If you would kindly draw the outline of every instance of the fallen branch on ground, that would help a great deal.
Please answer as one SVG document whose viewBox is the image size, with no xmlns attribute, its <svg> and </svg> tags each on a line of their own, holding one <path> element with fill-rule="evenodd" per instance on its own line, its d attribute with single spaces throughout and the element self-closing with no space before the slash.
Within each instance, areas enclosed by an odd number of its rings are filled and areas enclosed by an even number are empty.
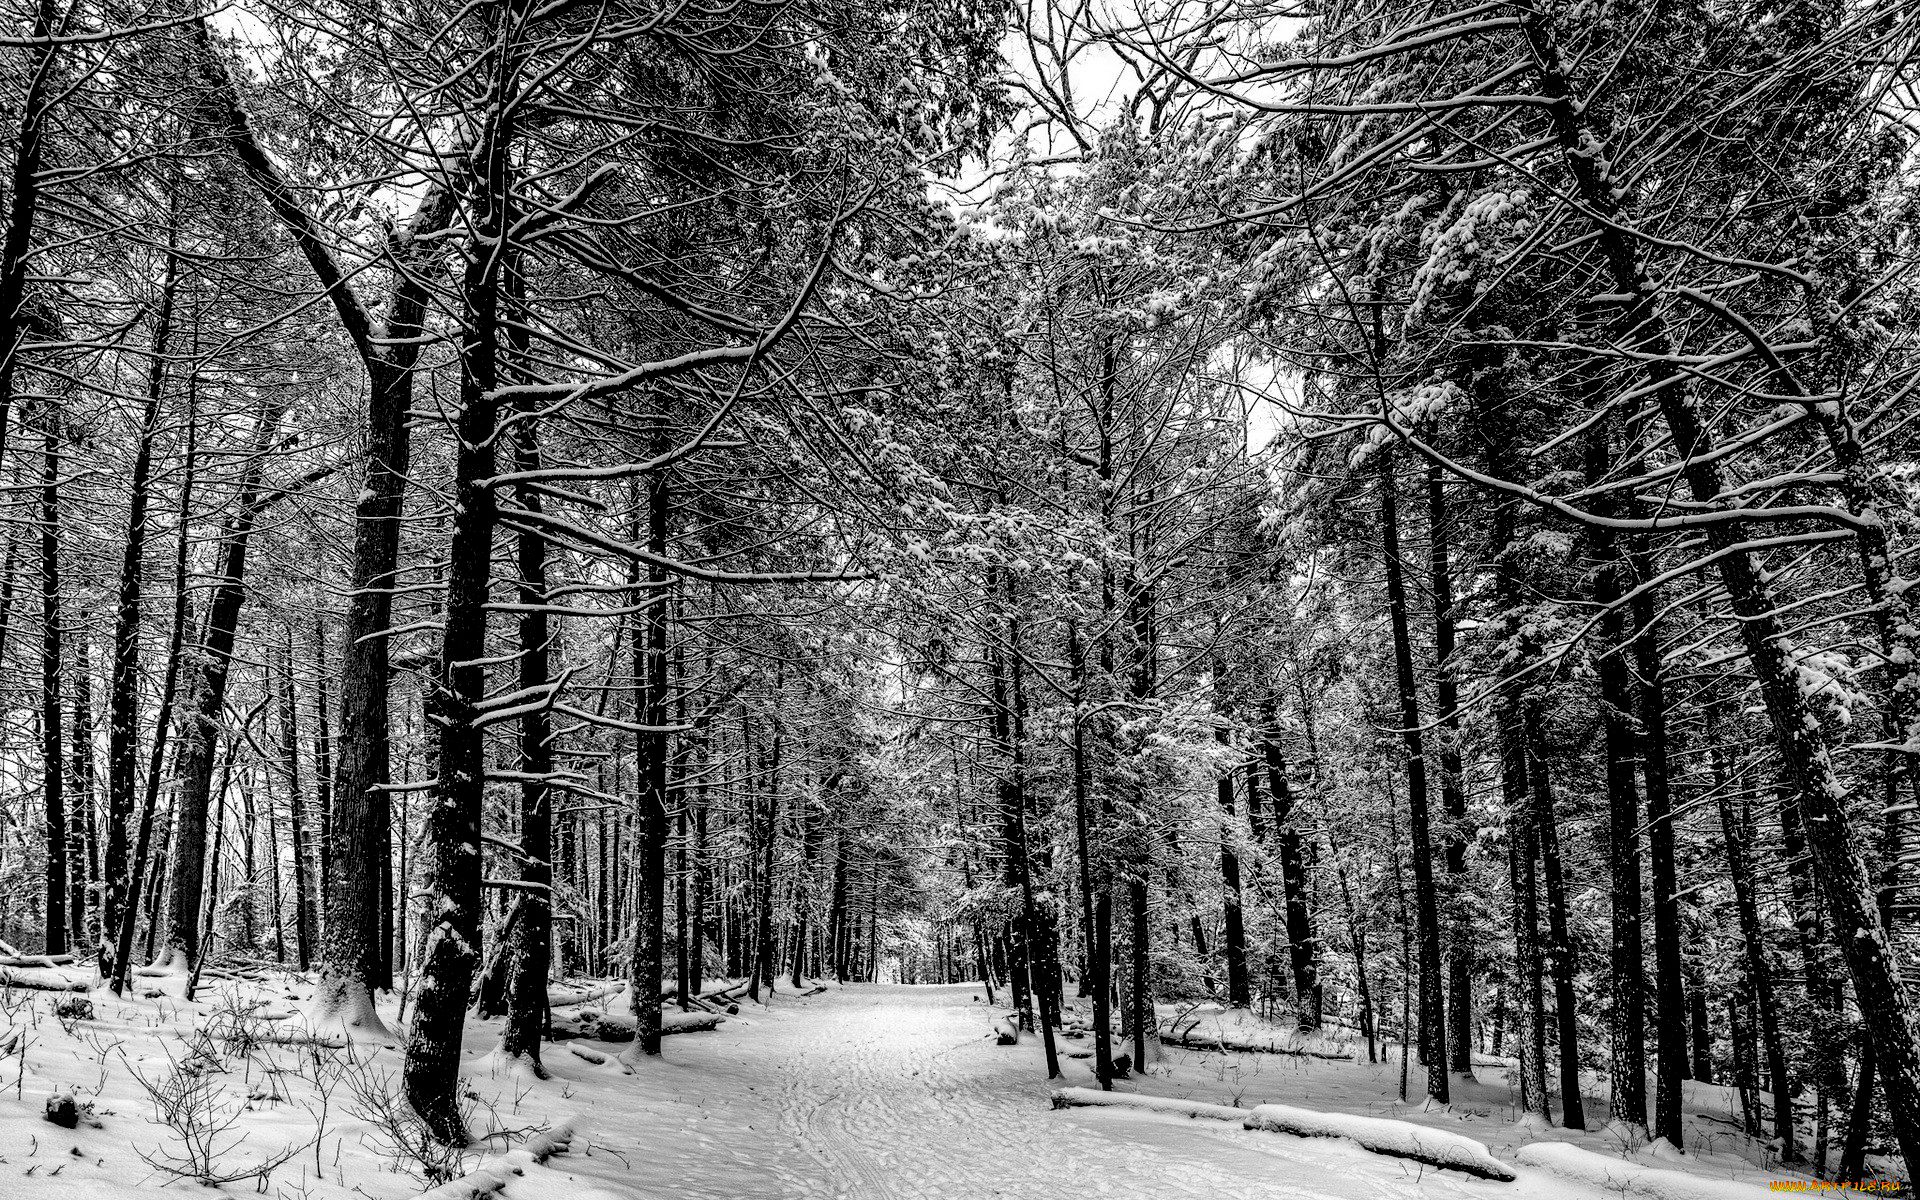
<svg viewBox="0 0 1920 1200">
<path fill-rule="evenodd" d="M 1461 1135 L 1391 1119 L 1320 1112 L 1283 1105 L 1268 1104 L 1256 1107 L 1243 1123 L 1246 1129 L 1285 1133 L 1303 1137 L 1344 1137 L 1375 1153 L 1410 1159 L 1492 1180 L 1511 1182 L 1517 1177 L 1511 1167 L 1491 1155 L 1484 1144 Z"/>
<path fill-rule="evenodd" d="M 1755 1184 L 1705 1178 L 1685 1172 L 1648 1167 L 1618 1157 L 1596 1153 L 1565 1143 L 1534 1143 L 1520 1147 L 1513 1156 L 1518 1164 L 1544 1170 L 1625 1197 L 1638 1197 L 1647 1200 L 1737 1200 L 1757 1194 Z"/>
<path fill-rule="evenodd" d="M 1192 1026 L 1182 1030 L 1172 1021 L 1163 1023 L 1159 1031 L 1163 1040 L 1186 1048 L 1288 1055 L 1336 1061 L 1349 1061 L 1355 1057 L 1351 1047 L 1316 1034 L 1285 1032 L 1256 1035 L 1240 1035 L 1224 1032 L 1203 1032 Z"/>
<path fill-rule="evenodd" d="M 1055 1090 L 1051 1095 L 1054 1109 L 1073 1107 L 1106 1107 L 1127 1108 L 1195 1118 L 1243 1122 L 1253 1114 L 1251 1110 L 1172 1098 L 1072 1087 Z"/>
<path fill-rule="evenodd" d="M 46 991 L 67 992 L 84 992 L 89 990 L 86 982 L 56 978 L 35 977 L 23 974 L 17 969 L 0 967 L 0 986 Z"/>
</svg>

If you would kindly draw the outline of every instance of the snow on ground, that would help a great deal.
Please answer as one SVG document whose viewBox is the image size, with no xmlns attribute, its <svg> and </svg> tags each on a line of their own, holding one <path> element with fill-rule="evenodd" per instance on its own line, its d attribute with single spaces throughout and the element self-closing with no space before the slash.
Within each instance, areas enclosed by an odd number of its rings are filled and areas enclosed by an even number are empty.
<svg viewBox="0 0 1920 1200">
<path fill-rule="evenodd" d="M 1515 1157 L 1519 1144 L 1561 1135 L 1515 1124 L 1507 1084 L 1490 1068 L 1451 1111 L 1418 1111 L 1392 1103 L 1398 1064 L 1171 1047 L 1147 1076 L 1122 1083 L 1123 1090 L 1247 1108 L 1277 1102 L 1329 1112 L 1403 1118 L 1479 1141 L 1519 1170 L 1519 1183 L 1500 1183 L 1372 1153 L 1345 1139 L 1303 1138 L 1146 1109 L 1049 1107 L 1055 1087 L 1095 1085 L 1086 1059 L 1065 1059 L 1066 1080 L 1046 1081 L 1038 1039 L 997 1047 L 978 988 L 851 985 L 804 998 L 782 991 L 765 1007 L 747 1004 L 717 1030 L 668 1038 L 663 1058 L 624 1072 L 615 1046 L 585 1039 L 548 1045 L 544 1082 L 493 1058 L 498 1022 L 470 1022 L 468 1061 L 474 1128 L 497 1134 L 453 1165 L 466 1178 L 436 1196 L 514 1200 L 734 1200 L 747 1195 L 774 1200 L 1102 1196 L 1208 1200 L 1275 1198 L 1621 1197 L 1621 1180 L 1593 1170 L 1595 1155 L 1620 1163 L 1646 1186 L 1672 1184 L 1675 1165 L 1758 1196 L 1774 1174 L 1741 1158 L 1730 1131 L 1715 1152 L 1677 1163 L 1607 1145 L 1604 1132 L 1571 1139 L 1587 1155 Z M 58 993 L 0 990 L 0 1048 L 18 1032 L 25 1054 L 0 1054 L 0 1197 L 109 1200 L 198 1186 L 179 1172 L 234 1176 L 222 1190 L 296 1198 L 413 1196 L 428 1187 L 424 1166 L 394 1142 L 407 1138 L 396 1047 L 360 1045 L 344 1050 L 283 1042 L 312 985 L 283 975 L 270 981 L 213 983 L 193 1005 L 179 999 L 180 979 L 141 982 L 161 995 L 119 999 L 95 989 L 91 1019 L 52 1016 Z M 88 1111 L 71 1132 L 43 1119 L 46 1098 L 69 1089 Z M 160 1105 L 208 1111 L 224 1131 L 207 1136 L 204 1122 L 156 1120 Z M 394 1004 L 384 1002 L 381 1018 L 398 1023 Z"/>
</svg>

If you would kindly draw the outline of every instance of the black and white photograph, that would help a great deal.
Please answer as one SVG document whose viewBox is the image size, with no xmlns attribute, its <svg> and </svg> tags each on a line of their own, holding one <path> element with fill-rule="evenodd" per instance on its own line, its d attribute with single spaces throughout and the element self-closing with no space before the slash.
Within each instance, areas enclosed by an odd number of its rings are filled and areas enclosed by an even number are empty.
<svg viewBox="0 0 1920 1200">
<path fill-rule="evenodd" d="M 1920 4 L 1878 0 L 0 0 L 0 1194 L 11 1200 L 131 1200 L 166 1195 L 355 1200 L 1749 1200 L 1776 1193 L 1914 1198 L 1920 1179 L 1920 201 Z"/>
</svg>

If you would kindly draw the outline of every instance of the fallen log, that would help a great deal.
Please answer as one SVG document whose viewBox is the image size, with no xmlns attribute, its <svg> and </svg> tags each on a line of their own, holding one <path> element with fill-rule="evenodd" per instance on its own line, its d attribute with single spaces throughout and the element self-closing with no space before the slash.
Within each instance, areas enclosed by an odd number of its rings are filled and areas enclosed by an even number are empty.
<svg viewBox="0 0 1920 1200">
<path fill-rule="evenodd" d="M 87 982 L 56 978 L 37 977 L 21 974 L 22 970 L 45 969 L 41 968 L 29 968 L 19 969 L 0 967 L 0 986 L 43 991 L 66 992 L 85 992 L 89 990 Z"/>
<path fill-rule="evenodd" d="M 1238 1034 L 1226 1032 L 1205 1032 L 1193 1027 L 1183 1029 L 1170 1022 L 1163 1022 L 1159 1029 L 1160 1038 L 1165 1042 L 1193 1049 L 1276 1054 L 1334 1061 L 1351 1061 L 1355 1056 L 1353 1049 L 1346 1044 L 1316 1035 L 1303 1035 L 1296 1032 L 1280 1032 L 1264 1034 Z"/>
<path fill-rule="evenodd" d="M 1517 1177 L 1511 1166 L 1492 1156 L 1484 1144 L 1461 1135 L 1393 1119 L 1324 1112 L 1271 1104 L 1256 1107 L 1244 1121 L 1245 1129 L 1285 1133 L 1303 1137 L 1344 1137 L 1375 1153 L 1417 1161 L 1496 1181 L 1511 1182 Z"/>
<path fill-rule="evenodd" d="M 574 1135 L 573 1121 L 567 1120 L 559 1123 L 551 1129 L 530 1137 L 521 1148 L 530 1154 L 535 1163 L 543 1164 L 552 1156 L 569 1153 Z"/>
<path fill-rule="evenodd" d="M 1611 1154 L 1604 1155 L 1565 1143 L 1527 1143 L 1513 1153 L 1516 1163 L 1543 1170 L 1631 1200 L 1739 1200 L 1759 1193 L 1752 1183 L 1707 1178 L 1687 1172 L 1660 1169 L 1628 1161 Z"/>
<path fill-rule="evenodd" d="M 1178 1099 L 1074 1087 L 1055 1090 L 1052 1094 L 1052 1105 L 1056 1110 L 1071 1107 L 1121 1107 L 1188 1117 L 1243 1122 L 1254 1114 L 1252 1110 Z"/>
<path fill-rule="evenodd" d="M 70 965 L 76 962 L 75 956 L 71 954 L 50 955 L 31 955 L 9 954 L 0 957 L 0 967 L 52 968 L 65 965 Z"/>
<path fill-rule="evenodd" d="M 549 1007 L 559 1007 L 593 1003 L 610 997 L 620 992 L 627 985 L 616 982 L 590 988 L 568 986 L 552 986 L 547 989 L 547 1000 Z"/>
<path fill-rule="evenodd" d="M 717 1013 L 670 1013 L 663 1014 L 662 1035 L 707 1031 L 712 1031 L 725 1021 L 725 1016 Z"/>
<path fill-rule="evenodd" d="M 548 1032 L 552 1040 L 583 1038 L 618 1044 L 633 1041 L 637 1034 L 634 1015 L 597 1012 L 590 1010 L 574 1015 L 574 1027 L 550 1026 Z M 726 1020 L 725 1016 L 717 1013 L 681 1012 L 663 1012 L 661 1031 L 663 1036 L 683 1033 L 711 1031 Z"/>
</svg>

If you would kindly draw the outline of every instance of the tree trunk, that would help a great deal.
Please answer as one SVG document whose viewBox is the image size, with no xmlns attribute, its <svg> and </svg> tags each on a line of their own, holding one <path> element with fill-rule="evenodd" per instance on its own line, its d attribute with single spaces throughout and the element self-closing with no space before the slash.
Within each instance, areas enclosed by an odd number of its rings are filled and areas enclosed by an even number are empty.
<svg viewBox="0 0 1920 1200">
<path fill-rule="evenodd" d="M 191 514 L 198 462 L 196 390 L 193 378 L 189 378 L 186 402 L 186 435 L 174 559 L 174 599 L 163 684 L 156 714 L 133 857 L 125 876 L 131 888 L 145 878 L 159 802 L 159 792 L 169 738 L 174 723 L 179 679 L 183 664 L 189 607 L 188 566 L 191 543 Z M 117 929 L 106 929 L 102 936 L 115 938 L 113 986 L 117 994 L 125 994 L 130 976 L 136 923 L 134 906 L 128 905 Z M 162 853 L 156 857 L 148 894 L 145 956 L 152 961 L 154 944 L 162 922 L 160 899 L 170 827 L 162 827 Z M 124 702 L 128 721 L 122 732 L 132 749 L 138 685 L 137 672 L 127 681 L 120 676 L 121 631 L 116 623 L 115 693 L 128 686 L 135 698 Z M 136 628 L 130 640 L 135 651 L 138 641 Z M 110 729 L 110 760 L 114 731 Z"/>
<path fill-rule="evenodd" d="M 1668 772 L 1669 735 L 1659 636 L 1657 595 L 1650 591 L 1636 596 L 1631 609 L 1637 634 L 1634 644 L 1635 670 L 1638 676 L 1639 722 L 1642 733 L 1642 774 L 1645 786 L 1654 942 L 1656 1022 L 1656 1076 L 1653 1135 L 1666 1140 L 1677 1149 L 1683 1148 L 1682 1081 L 1688 1074 L 1688 1013 L 1681 945 L 1682 934 L 1671 790 Z M 1643 557 L 1636 573 L 1643 579 L 1653 576 L 1652 561 Z"/>
<path fill-rule="evenodd" d="M 1801 954 L 1802 978 L 1812 1025 L 1806 1060 L 1816 1097 L 1816 1130 L 1811 1162 L 1817 1175 L 1826 1176 L 1826 1111 L 1833 1102 L 1846 1096 L 1844 1012 L 1842 990 L 1834 975 L 1828 934 L 1820 915 L 1819 881 L 1814 877 L 1806 851 L 1806 836 L 1800 808 L 1791 791 L 1781 792 L 1779 812 L 1791 908 Z"/>
<path fill-rule="evenodd" d="M 1230 760 L 1217 777 L 1216 790 L 1220 813 L 1220 862 L 1224 911 L 1223 947 L 1226 960 L 1229 1004 L 1234 1008 L 1249 1008 L 1252 1000 L 1247 960 L 1239 858 L 1233 846 L 1238 837 L 1234 795 L 1235 764 Z M 1229 747 L 1229 736 L 1223 723 L 1215 728 L 1215 741 L 1223 747 Z"/>
<path fill-rule="evenodd" d="M 1716 705 L 1709 704 L 1707 712 L 1708 730 L 1707 739 L 1712 748 L 1713 790 L 1717 796 L 1728 867 L 1743 944 L 1744 972 L 1754 1003 L 1761 1044 L 1774 1095 L 1775 1109 L 1775 1133 L 1780 1143 L 1783 1163 L 1799 1160 L 1792 1120 L 1786 1059 L 1773 987 L 1773 974 L 1766 957 L 1749 851 L 1751 837 L 1743 799 L 1738 807 L 1730 792 L 1723 751 L 1718 747 Z"/>
<path fill-rule="evenodd" d="M 1091 796 L 1092 767 L 1087 739 L 1088 708 L 1086 658 L 1077 621 L 1068 621 L 1067 632 L 1074 716 L 1070 740 L 1073 781 L 1076 853 L 1086 952 L 1085 990 L 1092 1002 L 1095 1076 L 1102 1090 L 1111 1090 L 1114 1075 L 1111 1018 L 1112 960 L 1110 905 L 1110 886 L 1103 852 L 1096 882 L 1094 821 Z"/>
<path fill-rule="evenodd" d="M 1449 919 L 1446 1008 L 1449 1069 L 1472 1079 L 1472 949 L 1477 940 L 1462 893 L 1466 883 L 1466 803 L 1462 775 L 1458 689 L 1455 674 L 1455 628 L 1449 542 L 1451 531 L 1441 471 L 1430 464 L 1425 475 L 1430 539 L 1430 576 L 1433 598 L 1436 667 L 1435 702 L 1440 721 L 1438 755 L 1440 789 L 1447 826 L 1443 841 L 1443 858 L 1448 878 Z"/>
<path fill-rule="evenodd" d="M 55 75 L 56 60 L 64 41 L 53 36 L 58 14 L 55 0 L 36 0 L 31 43 L 21 76 L 26 79 L 26 90 L 19 103 L 4 239 L 0 247 L 0 462 L 4 464 L 22 342 L 34 318 L 27 298 L 31 250 L 44 182 L 42 175 L 50 110 L 68 94 Z"/>
<path fill-rule="evenodd" d="M 1262 760 L 1266 771 L 1271 807 L 1271 827 L 1278 837 L 1286 932 L 1298 1028 L 1302 1030 L 1319 1030 L 1322 1022 L 1321 990 L 1318 978 L 1317 939 L 1307 898 L 1308 884 L 1302 842 L 1295 813 L 1296 805 L 1281 748 L 1277 701 L 1271 697 L 1266 701 L 1261 739 Z"/>
<path fill-rule="evenodd" d="M 784 733 L 778 714 L 769 760 L 768 787 L 760 887 L 757 902 L 756 932 L 748 994 L 755 1001 L 759 1001 L 759 988 L 763 980 L 771 990 L 773 977 L 772 917 L 775 879 L 774 870 L 779 818 L 780 766 Z M 784 679 L 776 687 L 776 698 L 784 699 Z"/>
<path fill-rule="evenodd" d="M 310 872 L 310 835 L 300 767 L 300 744 L 297 713 L 297 697 L 293 669 L 293 631 L 290 623 L 286 629 L 279 708 L 284 769 L 287 782 L 289 821 L 295 901 L 295 946 L 298 965 L 303 972 L 310 967 L 313 948 L 313 901 Z"/>
<path fill-rule="evenodd" d="M 62 718 L 62 619 L 59 541 L 60 424 L 56 411 L 49 407 L 43 414 L 43 470 L 41 482 L 40 540 L 42 642 L 41 671 L 42 694 L 41 721 L 44 819 L 46 855 L 44 907 L 44 948 L 48 955 L 65 954 L 68 949 L 69 874 L 68 823 L 64 797 L 65 753 Z"/>
<path fill-rule="evenodd" d="M 1553 980 L 1556 1012 L 1558 1061 L 1564 1126 L 1573 1129 L 1586 1129 L 1583 1100 L 1579 1088 L 1578 1025 L 1574 986 L 1577 970 L 1568 919 L 1567 891 L 1562 871 L 1557 820 L 1539 698 L 1528 699 L 1524 717 L 1528 754 L 1527 775 L 1533 798 L 1532 832 L 1538 841 L 1548 909 L 1548 940 L 1543 951 Z"/>
<path fill-rule="evenodd" d="M 520 880 L 526 887 L 516 904 L 519 915 L 507 947 L 506 1020 L 499 1050 L 508 1058 L 524 1058 L 537 1078 L 548 1077 L 541 1058 L 541 1046 L 550 1016 L 546 990 L 553 960 L 554 898 L 552 792 L 548 779 L 555 769 L 554 731 L 551 706 L 536 701 L 553 685 L 551 667 L 553 632 L 547 607 L 555 603 L 549 588 L 547 541 L 539 532 L 522 528 L 516 532 L 519 614 L 518 627 L 518 688 L 528 706 L 519 719 Z M 525 372 L 524 275 L 512 269 L 506 279 L 510 319 L 505 341 L 511 356 L 508 367 L 517 373 Z M 515 431 L 515 467 L 520 472 L 537 471 L 542 464 L 534 404 L 522 402 Z M 517 486 L 514 499 L 523 508 L 537 512 L 544 502 L 536 488 Z"/>
<path fill-rule="evenodd" d="M 650 556 L 642 602 L 641 628 L 635 636 L 636 720 L 648 729 L 636 735 L 636 767 L 640 825 L 638 910 L 632 959 L 633 999 L 638 1032 L 633 1048 L 648 1057 L 660 1054 L 660 987 L 664 971 L 664 950 L 669 736 L 666 731 L 669 679 L 668 638 L 670 615 L 670 580 L 661 564 L 667 551 L 672 499 L 670 471 L 664 466 L 647 476 L 646 538 Z M 655 434 L 655 454 L 665 450 L 665 429 Z"/>
<path fill-rule="evenodd" d="M 457 438 L 439 681 L 431 697 L 431 717 L 438 725 L 438 779 L 421 849 L 424 870 L 417 891 L 424 896 L 423 919 L 428 923 L 419 962 L 420 985 L 403 1068 L 406 1097 L 436 1140 L 459 1147 L 471 1140 L 459 1106 L 458 1090 L 464 1021 L 480 950 L 482 824 L 486 773 L 486 734 L 477 721 L 486 692 L 486 626 L 497 503 L 489 481 L 494 473 L 501 334 L 501 285 L 508 247 L 508 155 L 512 132 L 496 112 L 468 202 L 473 236 L 463 249 L 459 414 L 453 430 Z"/>
<path fill-rule="evenodd" d="M 70 863 L 68 928 L 71 944 L 76 948 L 100 944 L 89 928 L 90 896 L 98 897 L 101 866 L 94 796 L 95 789 L 90 632 L 83 624 L 74 638 L 73 699 L 70 732 L 71 749 L 70 786 L 68 798 Z"/>
<path fill-rule="evenodd" d="M 112 939 L 114 965 L 131 956 L 131 938 L 121 938 L 122 910 L 136 903 L 143 861 L 130 873 L 127 855 L 137 780 L 140 672 L 139 654 L 144 605 L 144 562 L 154 443 L 158 431 L 167 378 L 167 360 L 177 294 L 178 262 L 170 252 L 166 259 L 159 304 L 155 318 L 140 433 L 130 480 L 129 510 L 115 613 L 114 651 L 109 689 L 107 843 L 103 867 L 107 892 L 101 897 L 103 938 Z M 102 962 L 118 993 L 124 988 L 125 969 Z M 150 836 L 153 814 L 143 809 L 141 843 Z M 185 495 L 191 491 L 191 468 L 189 464 L 181 517 L 186 522 Z M 177 216 L 169 232 L 169 250 L 177 242 Z M 193 413 L 187 417 L 190 448 L 194 437 Z M 177 647 L 169 668 L 177 672 Z M 136 858 L 144 861 L 144 844 Z M 155 738 L 165 739 L 158 726 Z"/>
<path fill-rule="evenodd" d="M 204 882 L 208 808 L 216 749 L 240 615 L 246 594 L 244 580 L 249 541 L 259 510 L 260 487 L 267 451 L 285 408 L 285 399 L 269 399 L 256 420 L 253 453 L 243 479 L 237 508 L 218 549 L 222 568 L 208 606 L 194 703 L 183 719 L 183 742 L 176 763 L 174 865 L 164 957 L 190 967 L 199 953 L 201 898 Z"/>
<path fill-rule="evenodd" d="M 1428 788 L 1417 686 L 1413 666 L 1408 610 L 1398 528 L 1398 499 L 1390 454 L 1383 450 L 1377 454 L 1377 470 L 1380 477 L 1381 533 L 1389 618 L 1392 631 L 1404 761 L 1409 805 L 1409 828 L 1417 928 L 1419 1008 L 1419 1052 L 1427 1069 L 1427 1093 L 1442 1104 L 1450 1100 L 1441 978 L 1441 948 L 1428 812 Z"/>
<path fill-rule="evenodd" d="M 1609 1001 L 1610 1119 L 1644 1130 L 1647 1126 L 1644 950 L 1642 928 L 1643 897 L 1639 844 L 1640 807 L 1634 766 L 1642 754 L 1632 718 L 1638 706 L 1626 662 L 1628 627 L 1620 602 L 1625 590 L 1625 563 L 1608 529 L 1589 529 L 1593 601 L 1601 609 L 1599 649 L 1592 662 L 1598 681 L 1609 820 L 1606 850 L 1610 888 L 1611 922 Z M 1607 421 L 1595 424 L 1586 437 L 1586 480 L 1590 489 L 1604 484 L 1612 464 Z M 1611 506 L 1601 502 L 1595 509 L 1608 513 Z"/>
</svg>

